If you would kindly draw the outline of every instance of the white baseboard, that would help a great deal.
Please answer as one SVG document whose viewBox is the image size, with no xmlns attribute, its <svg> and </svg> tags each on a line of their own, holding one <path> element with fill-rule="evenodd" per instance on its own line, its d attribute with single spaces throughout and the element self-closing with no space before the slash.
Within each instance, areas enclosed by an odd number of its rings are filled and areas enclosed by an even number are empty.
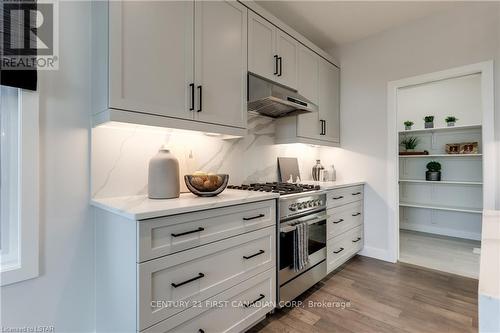
<svg viewBox="0 0 500 333">
<path fill-rule="evenodd" d="M 378 248 L 368 246 L 364 246 L 362 250 L 358 253 L 360 255 L 377 259 L 390 262 L 396 262 L 389 253 L 390 252 L 386 249 Z"/>
<path fill-rule="evenodd" d="M 454 237 L 481 241 L 481 234 L 459 230 L 450 229 L 446 228 L 442 228 L 429 225 L 424 225 L 413 223 L 408 223 L 400 221 L 400 229 L 415 231 L 428 233 Z"/>
</svg>

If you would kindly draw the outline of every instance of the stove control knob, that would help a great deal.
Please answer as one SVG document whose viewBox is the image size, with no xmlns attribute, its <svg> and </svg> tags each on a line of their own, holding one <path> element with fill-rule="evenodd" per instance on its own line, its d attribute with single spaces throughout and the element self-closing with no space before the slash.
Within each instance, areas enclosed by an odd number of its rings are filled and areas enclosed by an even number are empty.
<svg viewBox="0 0 500 333">
<path fill-rule="evenodd" d="M 289 205 L 289 210 L 292 211 L 296 211 L 297 209 L 297 208 L 296 204 L 293 204 Z"/>
<path fill-rule="evenodd" d="M 314 201 L 310 200 L 312 201 L 308 201 L 308 207 L 313 207 Z"/>
</svg>

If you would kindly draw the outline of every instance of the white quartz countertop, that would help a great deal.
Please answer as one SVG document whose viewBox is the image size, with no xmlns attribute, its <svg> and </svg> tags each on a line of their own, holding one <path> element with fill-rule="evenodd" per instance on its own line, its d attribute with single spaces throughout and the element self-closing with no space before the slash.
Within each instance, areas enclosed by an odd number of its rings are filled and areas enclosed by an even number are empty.
<svg viewBox="0 0 500 333">
<path fill-rule="evenodd" d="M 119 215 L 129 219 L 138 220 L 153 218 L 190 212 L 254 202 L 278 198 L 280 196 L 275 193 L 247 191 L 227 189 L 220 194 L 214 197 L 198 197 L 191 193 L 182 193 L 179 198 L 158 200 L 149 199 L 146 195 L 117 197 L 94 199 L 91 200 L 91 205 Z"/>
<path fill-rule="evenodd" d="M 330 190 L 338 188 L 340 188 L 352 186 L 361 185 L 365 183 L 364 181 L 356 180 L 352 180 L 332 181 L 328 181 L 324 182 L 320 181 L 309 181 L 305 180 L 300 183 L 314 185 L 319 185 L 322 190 Z"/>
<path fill-rule="evenodd" d="M 500 211 L 489 211 L 485 210 L 483 213 L 482 228 L 481 253 L 479 284 L 479 294 L 484 295 L 498 299 L 500 299 Z"/>
</svg>

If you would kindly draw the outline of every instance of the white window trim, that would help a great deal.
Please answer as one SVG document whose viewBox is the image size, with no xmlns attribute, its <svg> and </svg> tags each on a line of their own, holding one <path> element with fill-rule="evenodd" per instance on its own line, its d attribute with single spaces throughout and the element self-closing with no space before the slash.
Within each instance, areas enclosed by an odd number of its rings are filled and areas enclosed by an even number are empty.
<svg viewBox="0 0 500 333">
<path fill-rule="evenodd" d="M 1 286 L 7 285 L 36 277 L 39 275 L 39 158 L 39 97 L 38 93 L 24 90 L 20 90 L 19 97 L 19 154 L 18 167 L 19 165 L 18 184 L 19 191 L 18 206 L 19 227 L 17 235 L 18 237 L 19 254 L 17 259 L 12 264 L 1 266 L 1 277 L 0 282 Z"/>
</svg>

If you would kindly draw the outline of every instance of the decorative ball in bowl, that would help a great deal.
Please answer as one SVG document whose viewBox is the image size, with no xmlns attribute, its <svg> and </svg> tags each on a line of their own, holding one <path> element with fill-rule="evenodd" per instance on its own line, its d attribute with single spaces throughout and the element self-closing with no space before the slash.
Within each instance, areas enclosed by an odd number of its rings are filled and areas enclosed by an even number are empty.
<svg viewBox="0 0 500 333">
<path fill-rule="evenodd" d="M 215 196 L 221 193 L 226 187 L 228 183 L 229 178 L 229 174 L 216 174 L 201 172 L 196 172 L 193 174 L 184 176 L 185 183 L 190 192 L 196 195 L 203 197 L 210 197 Z"/>
</svg>

